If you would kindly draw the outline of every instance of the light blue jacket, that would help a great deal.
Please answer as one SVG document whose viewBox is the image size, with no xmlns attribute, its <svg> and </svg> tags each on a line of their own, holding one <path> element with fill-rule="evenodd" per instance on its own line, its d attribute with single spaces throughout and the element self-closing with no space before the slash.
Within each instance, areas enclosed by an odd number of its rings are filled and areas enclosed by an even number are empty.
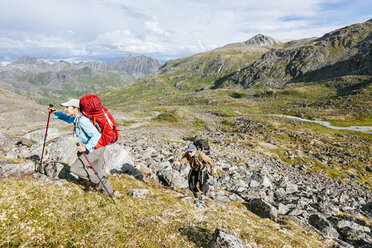
<svg viewBox="0 0 372 248">
<path fill-rule="evenodd" d="M 100 138 L 101 138 L 101 134 L 88 118 L 83 115 L 80 112 L 75 118 L 71 116 L 68 116 L 62 112 L 56 112 L 53 117 L 55 119 L 60 119 L 65 121 L 69 123 L 74 123 L 74 131 L 79 139 L 84 143 L 84 145 L 88 151 L 92 152 L 97 144 Z"/>
</svg>

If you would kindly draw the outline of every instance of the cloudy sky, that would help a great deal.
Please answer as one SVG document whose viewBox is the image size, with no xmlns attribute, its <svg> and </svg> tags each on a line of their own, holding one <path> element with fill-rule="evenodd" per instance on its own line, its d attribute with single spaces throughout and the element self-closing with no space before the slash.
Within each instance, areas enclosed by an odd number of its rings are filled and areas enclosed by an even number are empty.
<svg viewBox="0 0 372 248">
<path fill-rule="evenodd" d="M 312 37 L 319 37 L 332 30 L 352 24 L 366 21 L 372 18 L 372 0 L 366 0 L 258 0 L 116 0 L 0 0 L 0 61 L 11 61 L 21 56 L 27 55 L 41 59 L 97 60 L 114 61 L 130 55 L 148 55 L 163 61 L 174 58 L 178 58 L 209 50 L 231 43 L 245 41 L 259 33 L 284 41 Z"/>
</svg>

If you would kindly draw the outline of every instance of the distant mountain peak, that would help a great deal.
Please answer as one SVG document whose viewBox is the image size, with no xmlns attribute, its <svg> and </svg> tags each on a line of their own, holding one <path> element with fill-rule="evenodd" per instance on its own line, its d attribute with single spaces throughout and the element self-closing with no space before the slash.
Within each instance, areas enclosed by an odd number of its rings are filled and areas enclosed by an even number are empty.
<svg viewBox="0 0 372 248">
<path fill-rule="evenodd" d="M 253 37 L 245 42 L 243 43 L 247 46 L 265 47 L 270 47 L 276 44 L 278 44 L 282 43 L 281 41 L 274 39 L 268 36 L 266 36 L 262 34 L 258 34 Z"/>
<path fill-rule="evenodd" d="M 32 57 L 28 56 L 22 56 L 12 63 L 13 64 L 35 64 L 39 62 L 37 58 Z"/>
</svg>

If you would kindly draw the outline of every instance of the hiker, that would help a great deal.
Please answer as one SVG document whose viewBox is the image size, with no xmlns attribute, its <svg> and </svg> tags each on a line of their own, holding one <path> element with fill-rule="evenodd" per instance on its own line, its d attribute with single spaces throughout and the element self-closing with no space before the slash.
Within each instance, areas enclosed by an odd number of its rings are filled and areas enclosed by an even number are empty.
<svg viewBox="0 0 372 248">
<path fill-rule="evenodd" d="M 65 107 L 64 112 L 55 112 L 54 107 L 48 107 L 48 111 L 54 113 L 53 119 L 60 119 L 70 123 L 74 123 L 74 132 L 81 141 L 83 143 L 76 146 L 77 156 L 77 160 L 72 165 L 70 171 L 78 176 L 80 181 L 87 189 L 91 188 L 95 191 L 103 193 L 110 196 L 120 197 L 122 195 L 118 192 L 113 190 L 104 171 L 104 162 L 103 155 L 105 151 L 105 146 L 98 149 L 94 149 L 101 137 L 101 134 L 89 119 L 80 112 L 80 100 L 76 99 L 72 99 L 60 105 Z M 98 175 L 102 180 L 102 183 L 91 168 L 87 159 L 88 159 L 96 171 Z M 87 156 L 82 156 L 84 152 Z"/>
<path fill-rule="evenodd" d="M 188 180 L 189 188 L 193 193 L 196 198 L 200 198 L 202 194 L 208 196 L 209 192 L 209 188 L 208 179 L 209 178 L 208 171 L 206 164 L 209 164 L 211 174 L 215 174 L 214 165 L 212 161 L 204 152 L 197 150 L 196 145 L 190 144 L 187 148 L 186 153 L 184 153 L 180 161 L 175 160 L 174 165 L 182 166 L 187 160 L 189 162 L 191 169 L 188 176 Z"/>
</svg>

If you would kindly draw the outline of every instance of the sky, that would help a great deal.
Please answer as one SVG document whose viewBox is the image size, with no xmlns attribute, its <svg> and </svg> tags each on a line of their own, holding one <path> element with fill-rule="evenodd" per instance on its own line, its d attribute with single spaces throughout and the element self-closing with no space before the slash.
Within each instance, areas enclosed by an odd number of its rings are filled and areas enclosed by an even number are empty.
<svg viewBox="0 0 372 248">
<path fill-rule="evenodd" d="M 13 61 L 22 56 L 28 56 L 44 59 L 79 61 L 96 60 L 117 61 L 129 55 L 134 56 L 143 55 L 150 56 L 164 62 L 170 59 L 180 58 L 203 52 L 232 43 L 245 41 L 257 34 L 263 34 L 283 41 L 322 36 L 326 33 L 342 27 L 366 21 L 372 18 L 372 0 L 211 0 L 0 0 L 0 61 Z"/>
</svg>

